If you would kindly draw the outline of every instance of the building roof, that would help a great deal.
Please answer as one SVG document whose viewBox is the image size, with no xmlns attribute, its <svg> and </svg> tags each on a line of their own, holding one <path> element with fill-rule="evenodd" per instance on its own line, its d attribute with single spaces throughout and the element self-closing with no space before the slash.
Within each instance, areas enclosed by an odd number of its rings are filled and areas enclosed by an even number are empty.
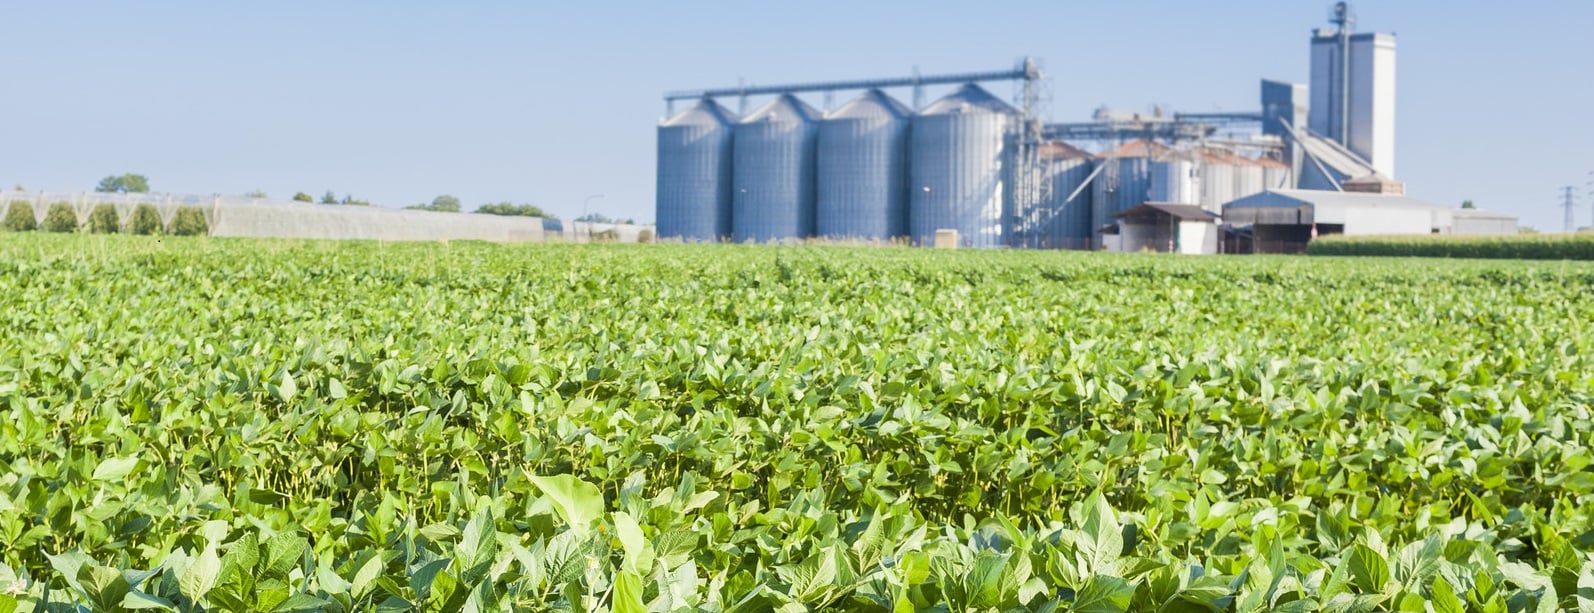
<svg viewBox="0 0 1594 613">
<path fill-rule="evenodd" d="M 1117 158 L 1132 158 L 1153 157 L 1167 154 L 1172 149 L 1165 145 L 1146 139 L 1138 139 L 1124 144 L 1114 149 L 1097 156 L 1098 159 Z"/>
<path fill-rule="evenodd" d="M 705 97 L 691 107 L 664 121 L 660 125 L 667 126 L 713 125 L 729 125 L 735 123 L 738 119 L 736 115 L 713 100 Z"/>
<path fill-rule="evenodd" d="M 1113 217 L 1122 218 L 1151 214 L 1165 214 L 1181 220 L 1204 221 L 1217 221 L 1218 216 L 1195 205 L 1152 202 L 1147 202 L 1114 214 Z"/>
<path fill-rule="evenodd" d="M 890 119 L 905 118 L 911 116 L 912 112 L 908 107 L 897 101 L 878 89 L 870 89 L 824 117 L 828 119 L 866 119 L 881 118 Z"/>
<path fill-rule="evenodd" d="M 952 93 L 931 104 L 921 111 L 922 115 L 964 114 L 973 113 L 1015 114 L 1019 111 L 983 88 L 971 82 L 962 86 Z"/>
<path fill-rule="evenodd" d="M 1451 215 L 1456 218 L 1483 219 L 1502 219 L 1517 220 L 1518 217 L 1506 214 L 1483 209 L 1471 208 L 1457 208 L 1452 210 Z"/>
<path fill-rule="evenodd" d="M 1091 158 L 1091 154 L 1064 141 L 1058 140 L 1042 143 L 1038 149 L 1038 154 L 1041 159 L 1056 160 Z"/>
<path fill-rule="evenodd" d="M 791 94 L 783 94 L 759 108 L 742 120 L 743 123 L 767 122 L 812 122 L 819 115 L 818 111 Z"/>
</svg>

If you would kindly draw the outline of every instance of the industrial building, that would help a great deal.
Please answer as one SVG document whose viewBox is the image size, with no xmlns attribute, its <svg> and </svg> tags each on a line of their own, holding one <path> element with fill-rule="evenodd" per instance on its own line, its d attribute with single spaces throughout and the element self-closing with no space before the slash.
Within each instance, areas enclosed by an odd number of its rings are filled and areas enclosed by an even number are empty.
<svg viewBox="0 0 1594 613">
<path fill-rule="evenodd" d="M 1218 113 L 1126 112 L 1100 108 L 1088 122 L 1048 123 L 1041 119 L 1046 80 L 1036 61 L 1027 58 L 1007 71 L 684 91 L 665 94 L 667 116 L 659 126 L 657 220 L 660 237 L 696 241 L 777 242 L 809 239 L 899 241 L 925 246 L 951 241 L 962 247 L 1145 250 L 1187 253 L 1298 251 L 1314 237 L 1326 234 L 1515 233 L 1515 218 L 1497 213 L 1442 207 L 1408 197 L 1395 174 L 1395 36 L 1387 33 L 1358 33 L 1348 4 L 1335 4 L 1328 28 L 1310 33 L 1309 85 L 1262 79 L 1258 111 Z M 1016 94 L 1009 104 L 981 84 L 1010 82 Z M 957 89 L 935 101 L 924 100 L 926 86 L 953 85 Z M 911 104 L 904 104 L 886 92 L 894 88 L 911 90 Z M 858 97 L 832 108 L 833 94 L 852 90 Z M 814 92 L 824 95 L 821 109 L 797 97 Z M 773 97 L 749 113 L 752 97 Z M 724 98 L 738 101 L 735 114 L 720 104 Z M 677 101 L 694 105 L 675 114 Z"/>
</svg>

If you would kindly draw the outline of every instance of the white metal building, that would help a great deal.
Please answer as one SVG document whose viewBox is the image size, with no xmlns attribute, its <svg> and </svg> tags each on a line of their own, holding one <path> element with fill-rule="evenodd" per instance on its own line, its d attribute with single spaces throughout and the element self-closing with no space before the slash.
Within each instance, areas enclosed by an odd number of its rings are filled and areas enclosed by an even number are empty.
<svg viewBox="0 0 1594 613">
<path fill-rule="evenodd" d="M 1145 251 L 1190 254 L 1215 254 L 1218 250 L 1218 237 L 1217 216 L 1196 205 L 1148 202 L 1117 213 L 1119 238 L 1116 250 L 1129 251 Z"/>
<path fill-rule="evenodd" d="M 1265 192 L 1236 200 L 1224 206 L 1223 221 L 1232 226 L 1251 226 L 1255 249 L 1259 252 L 1293 252 L 1303 250 L 1306 243 L 1317 236 L 1334 234 L 1357 235 L 1496 234 L 1515 234 L 1516 217 L 1474 209 L 1460 209 L 1441 206 L 1401 194 L 1340 192 L 1309 190 L 1270 190 Z"/>
</svg>

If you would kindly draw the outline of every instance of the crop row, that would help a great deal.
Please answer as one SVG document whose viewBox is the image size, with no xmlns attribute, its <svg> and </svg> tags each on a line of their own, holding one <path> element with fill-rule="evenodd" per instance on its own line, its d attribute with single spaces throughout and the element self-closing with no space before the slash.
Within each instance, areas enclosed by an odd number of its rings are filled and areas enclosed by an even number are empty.
<svg viewBox="0 0 1594 613">
<path fill-rule="evenodd" d="M 1082 254 L 754 248 L 736 246 L 400 245 L 16 235 L 0 246 L 0 458 L 0 584 L 16 601 L 191 610 L 547 609 L 620 610 L 1259 610 L 1551 609 L 1592 605 L 1594 374 L 1583 331 L 1594 269 L 1579 264 L 1347 261 L 1259 258 L 1204 260 Z"/>
<path fill-rule="evenodd" d="M 1558 235 L 1528 234 L 1504 236 L 1403 236 L 1395 237 L 1361 236 L 1352 237 L 1338 236 L 1322 237 L 1311 242 L 1307 252 L 1312 255 L 1508 259 L 1594 260 L 1594 234 Z"/>
</svg>

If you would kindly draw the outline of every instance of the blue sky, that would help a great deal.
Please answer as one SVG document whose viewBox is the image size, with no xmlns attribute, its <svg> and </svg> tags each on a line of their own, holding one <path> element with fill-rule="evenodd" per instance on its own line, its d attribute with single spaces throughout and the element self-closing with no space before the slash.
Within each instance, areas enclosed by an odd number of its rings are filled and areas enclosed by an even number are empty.
<svg viewBox="0 0 1594 613">
<path fill-rule="evenodd" d="M 1053 120 L 1083 120 L 1099 105 L 1144 110 L 1157 103 L 1185 111 L 1256 109 L 1258 78 L 1307 81 L 1308 32 L 1327 23 L 1328 1 L 870 2 L 819 0 L 799 3 L 569 2 L 5 2 L 1 7 L 0 182 L 36 190 L 84 190 L 109 173 L 141 172 L 158 191 L 235 194 L 259 188 L 276 197 L 331 189 L 390 206 L 413 204 L 449 192 L 470 205 L 502 200 L 534 203 L 572 218 L 585 196 L 604 193 L 592 208 L 619 217 L 653 218 L 655 126 L 664 113 L 662 91 L 727 85 L 859 78 L 1006 68 L 1024 54 L 1040 57 L 1051 78 Z M 1386 0 L 1354 3 L 1360 30 L 1394 31 L 1399 36 L 1397 170 L 1413 195 L 1454 206 L 1467 197 L 1547 231 L 1561 228 L 1558 187 L 1578 186 L 1578 225 L 1594 224 L 1594 118 L 1593 1 L 1498 3 Z"/>
</svg>

